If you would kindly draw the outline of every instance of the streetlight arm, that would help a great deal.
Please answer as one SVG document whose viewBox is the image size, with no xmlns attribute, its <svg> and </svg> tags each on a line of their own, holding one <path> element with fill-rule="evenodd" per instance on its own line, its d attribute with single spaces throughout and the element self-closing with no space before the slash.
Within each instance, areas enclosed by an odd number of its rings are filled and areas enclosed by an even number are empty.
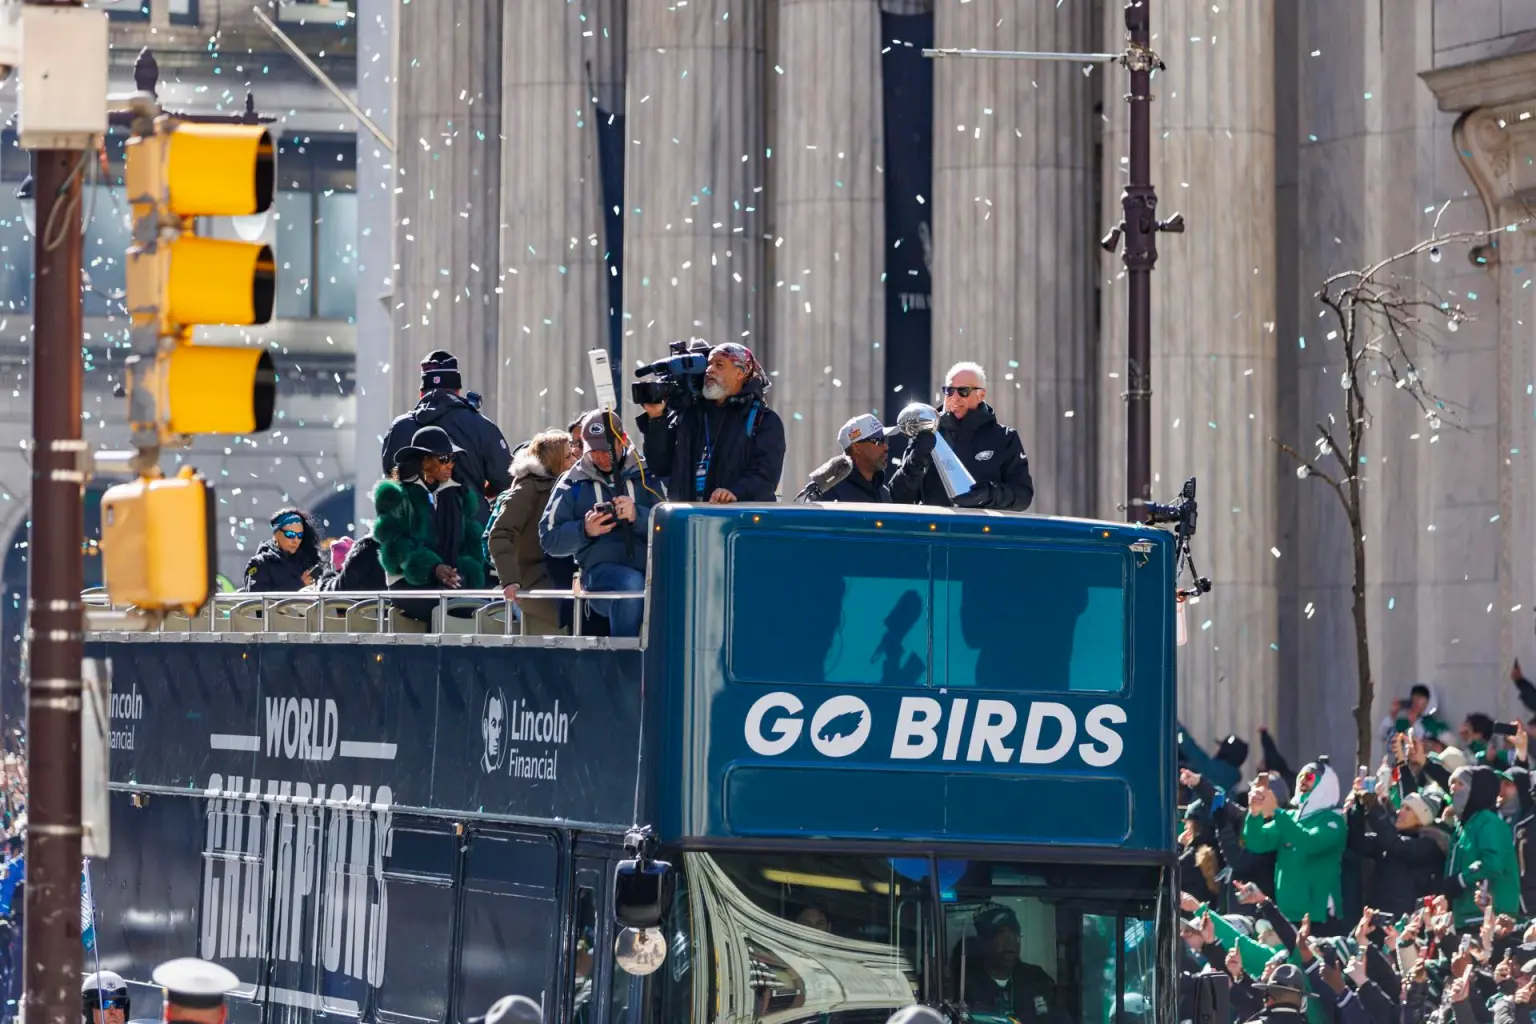
<svg viewBox="0 0 1536 1024">
<path fill-rule="evenodd" d="M 1108 63 L 1122 60 L 1122 54 L 1013 51 L 993 51 L 953 48 L 926 48 L 921 52 L 924 57 L 936 59 L 948 57 L 959 57 L 987 59 L 1052 61 L 1074 63 Z"/>
</svg>

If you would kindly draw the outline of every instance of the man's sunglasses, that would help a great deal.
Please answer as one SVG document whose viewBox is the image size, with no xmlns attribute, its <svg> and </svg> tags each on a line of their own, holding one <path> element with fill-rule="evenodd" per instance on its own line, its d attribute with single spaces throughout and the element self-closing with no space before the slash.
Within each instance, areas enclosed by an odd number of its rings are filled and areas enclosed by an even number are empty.
<svg viewBox="0 0 1536 1024">
<path fill-rule="evenodd" d="M 949 396 L 957 395 L 963 398 L 968 398 L 973 392 L 985 390 L 978 386 L 944 386 L 941 390 L 944 395 Z"/>
<path fill-rule="evenodd" d="M 125 996 L 118 997 L 108 997 L 101 1000 L 100 1006 L 101 1010 L 120 1009 L 126 1011 L 129 1009 L 130 1003 L 129 997 Z"/>
<path fill-rule="evenodd" d="M 888 440 L 882 435 L 876 435 L 871 437 L 861 439 L 854 443 L 863 444 L 872 444 L 882 446 L 888 446 Z"/>
<path fill-rule="evenodd" d="M 301 531 L 295 531 L 284 529 L 281 532 L 284 537 L 295 540 L 302 539 L 303 535 Z"/>
</svg>

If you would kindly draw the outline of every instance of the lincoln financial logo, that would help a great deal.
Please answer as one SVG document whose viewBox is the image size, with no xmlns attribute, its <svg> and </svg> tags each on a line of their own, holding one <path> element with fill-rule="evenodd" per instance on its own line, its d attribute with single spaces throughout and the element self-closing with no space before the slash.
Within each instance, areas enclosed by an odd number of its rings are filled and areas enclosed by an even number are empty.
<svg viewBox="0 0 1536 1024">
<path fill-rule="evenodd" d="M 382 868 L 392 848 L 392 791 L 388 784 L 360 785 L 346 781 L 365 761 L 395 761 L 396 743 L 342 738 L 350 731 L 345 709 L 330 699 L 267 697 L 263 711 L 264 735 L 212 733 L 208 745 L 213 752 L 237 752 L 229 766 L 238 772 L 256 762 L 268 779 L 229 773 L 210 773 L 205 794 L 208 799 L 200 902 L 199 955 L 227 962 L 247 985 L 267 982 L 261 965 L 269 959 L 346 976 L 376 988 L 383 980 L 388 929 L 389 890 Z M 272 1002 L 312 1008 L 313 993 L 274 987 L 265 990 Z M 360 1011 L 358 1001 L 328 996 L 328 1002 L 353 1015 Z M 305 776 L 302 780 L 281 779 L 289 772 Z"/>
<path fill-rule="evenodd" d="M 506 703 L 504 694 L 498 687 L 488 690 L 485 699 L 481 727 L 483 746 L 481 765 L 483 772 L 488 774 L 498 770 L 503 763 L 505 748 L 503 733 L 506 711 Z"/>
<path fill-rule="evenodd" d="M 480 763 L 483 773 L 490 774 L 500 771 L 504 763 L 509 777 L 539 781 L 558 780 L 560 749 L 569 743 L 573 715 L 562 712 L 558 698 L 549 710 L 536 709 L 525 699 L 515 699 L 508 703 L 501 688 L 490 688 L 483 704 L 481 727 L 482 751 Z"/>
<path fill-rule="evenodd" d="M 135 750 L 136 724 L 143 718 L 144 706 L 143 696 L 138 692 L 136 682 L 129 692 L 115 692 L 110 695 L 110 716 L 112 724 L 109 739 L 111 749 L 116 750 L 131 751 Z"/>
</svg>

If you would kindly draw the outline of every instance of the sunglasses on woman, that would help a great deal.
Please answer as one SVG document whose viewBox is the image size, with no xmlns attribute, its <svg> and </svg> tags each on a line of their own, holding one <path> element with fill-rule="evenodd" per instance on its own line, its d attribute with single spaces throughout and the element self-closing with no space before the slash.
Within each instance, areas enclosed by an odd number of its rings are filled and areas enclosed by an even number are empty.
<svg viewBox="0 0 1536 1024">
<path fill-rule="evenodd" d="M 301 539 L 303 535 L 301 531 L 295 531 L 287 529 L 280 531 L 285 538 L 296 540 Z"/>
<path fill-rule="evenodd" d="M 968 398 L 974 392 L 984 390 L 978 386 L 944 386 L 941 390 L 944 395 L 949 396 L 958 396 L 964 398 Z"/>
</svg>

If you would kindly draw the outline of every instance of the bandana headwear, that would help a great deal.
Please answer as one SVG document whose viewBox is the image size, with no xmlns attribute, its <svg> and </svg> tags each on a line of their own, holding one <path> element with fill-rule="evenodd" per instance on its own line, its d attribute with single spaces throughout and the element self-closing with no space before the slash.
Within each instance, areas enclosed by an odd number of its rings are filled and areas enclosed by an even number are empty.
<svg viewBox="0 0 1536 1024">
<path fill-rule="evenodd" d="M 296 513 L 289 512 L 275 517 L 271 524 L 274 532 L 289 526 L 297 525 L 302 528 L 303 522 L 303 517 Z"/>
<path fill-rule="evenodd" d="M 764 388 L 771 386 L 771 382 L 751 350 L 745 346 L 737 343 L 722 343 L 714 347 L 709 353 L 711 358 L 717 355 L 722 355 L 743 371 L 747 379 L 760 381 Z"/>
</svg>

